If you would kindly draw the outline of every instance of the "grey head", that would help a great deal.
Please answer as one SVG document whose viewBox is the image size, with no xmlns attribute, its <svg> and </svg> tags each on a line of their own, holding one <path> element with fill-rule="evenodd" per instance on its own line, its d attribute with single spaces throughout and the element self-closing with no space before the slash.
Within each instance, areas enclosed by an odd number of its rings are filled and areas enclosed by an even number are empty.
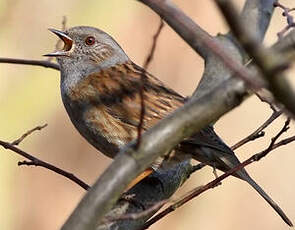
<svg viewBox="0 0 295 230">
<path fill-rule="evenodd" d="M 65 31 L 61 31 L 53 29 L 48 29 L 55 34 L 64 42 L 64 46 L 62 50 L 56 51 L 43 56 L 47 56 L 56 57 L 58 62 L 60 65 L 62 74 L 68 72 L 79 72 L 88 73 L 95 69 L 102 69 L 110 67 L 114 65 L 128 61 L 129 59 L 125 53 L 116 41 L 109 35 L 101 30 L 93 27 L 83 26 L 76 26 L 78 27 L 73 27 Z"/>
</svg>

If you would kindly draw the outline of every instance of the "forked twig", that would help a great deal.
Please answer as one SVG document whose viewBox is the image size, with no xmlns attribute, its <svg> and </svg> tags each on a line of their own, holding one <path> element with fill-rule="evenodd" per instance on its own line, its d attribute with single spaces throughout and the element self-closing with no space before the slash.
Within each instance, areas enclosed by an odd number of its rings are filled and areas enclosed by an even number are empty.
<svg viewBox="0 0 295 230">
<path fill-rule="evenodd" d="M 287 24 L 281 31 L 277 33 L 278 38 L 281 39 L 288 30 L 295 27 L 294 18 L 290 13 L 290 12 L 295 11 L 295 8 L 289 8 L 283 5 L 277 1 L 274 3 L 274 7 L 278 7 L 282 9 L 283 11 L 282 15 L 285 17 L 286 17 Z"/>
<path fill-rule="evenodd" d="M 259 127 L 252 133 L 246 137 L 241 140 L 230 148 L 233 150 L 234 150 L 251 141 L 256 140 L 256 139 L 261 137 L 265 135 L 264 134 L 263 130 L 266 128 L 275 120 L 282 114 L 282 111 L 274 111 L 270 117 Z"/>
<path fill-rule="evenodd" d="M 87 190 L 91 187 L 78 178 L 73 174 L 65 171 L 53 165 L 41 160 L 26 152 L 18 148 L 10 143 L 0 140 L 0 145 L 4 147 L 6 149 L 8 149 L 30 160 L 30 162 L 24 161 L 18 163 L 18 165 L 30 165 L 39 166 L 50 170 L 67 178 L 79 185 L 86 190 Z"/>
</svg>

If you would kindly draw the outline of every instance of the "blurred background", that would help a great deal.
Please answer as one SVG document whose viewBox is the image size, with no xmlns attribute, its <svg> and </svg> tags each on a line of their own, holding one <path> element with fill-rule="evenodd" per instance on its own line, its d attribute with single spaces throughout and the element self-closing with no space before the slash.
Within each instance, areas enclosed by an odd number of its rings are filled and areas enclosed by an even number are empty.
<svg viewBox="0 0 295 230">
<path fill-rule="evenodd" d="M 73 173 L 91 185 L 101 173 L 110 163 L 110 159 L 100 154 L 83 139 L 74 128 L 67 116 L 61 101 L 59 89 L 59 72 L 55 70 L 32 66 L 0 64 L 0 140 L 13 141 L 28 130 L 38 125 L 48 123 L 48 127 L 26 138 L 19 147 L 44 160 Z M 62 17 L 67 16 L 67 26 L 86 25 L 98 27 L 111 34 L 123 48 L 135 63 L 142 65 L 159 22 L 158 16 L 145 6 L 134 0 L 90 0 L 86 1 L 72 0 L 59 1 L 55 0 L 0 0 L 0 56 L 31 59 L 43 59 L 42 55 L 54 50 L 57 38 L 46 28 L 61 28 Z M 63 177 L 42 168 L 35 167 L 17 166 L 17 161 L 25 160 L 14 153 L 0 148 L 0 229 L 18 230 L 23 229 L 39 229 L 46 230 L 59 229 L 86 191 Z M 234 178 L 228 178 L 221 186 L 209 191 L 190 202 L 156 224 L 150 229 L 172 229 L 177 230 L 192 229 L 289 229 L 266 203 L 245 183 Z M 186 96 L 191 95 L 201 76 L 203 69 L 203 60 L 166 25 L 158 41 L 157 49 L 149 71 L 177 91 Z M 295 159 L 294 152 L 295 143 L 276 150 L 260 162 L 251 165 L 246 169 L 256 180 L 281 206 L 291 219 L 295 223 L 295 201 L 293 196 L 295 192 L 294 170 L 292 163 Z M 252 97 L 240 106 L 220 119 L 216 125 L 216 130 L 228 144 L 232 145 L 256 129 L 272 113 L 267 104 L 261 103 L 256 97 Z M 178 5 L 210 34 L 215 35 L 219 32 L 226 32 L 227 28 L 212 1 L 204 0 L 174 0 Z M 267 147 L 271 137 L 283 126 L 284 118 L 276 120 L 273 126 L 267 129 L 265 137 L 238 149 L 237 154 L 241 160 Z M 195 187 L 204 184 L 213 179 L 212 169 L 206 168 L 193 175 L 174 197 L 178 197 Z M 276 34 L 285 24 L 285 19 L 281 15 L 281 10 L 277 9 L 275 13 L 266 37 L 266 43 L 271 44 L 277 40 Z M 290 7 L 294 7 L 294 1 L 281 1 Z M 293 126 L 285 136 L 295 135 Z M 235 0 L 241 7 L 243 1 Z"/>
</svg>

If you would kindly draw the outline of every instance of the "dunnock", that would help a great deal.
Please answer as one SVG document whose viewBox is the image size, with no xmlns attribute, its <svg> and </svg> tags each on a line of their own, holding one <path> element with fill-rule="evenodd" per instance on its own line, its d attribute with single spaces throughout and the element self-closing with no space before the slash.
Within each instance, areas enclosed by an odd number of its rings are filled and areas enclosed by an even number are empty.
<svg viewBox="0 0 295 230">
<path fill-rule="evenodd" d="M 61 92 L 63 103 L 72 122 L 76 128 L 85 139 L 97 149 L 106 155 L 113 158 L 118 153 L 120 148 L 137 137 L 137 128 L 140 120 L 141 108 L 140 94 L 141 74 L 145 75 L 144 88 L 145 114 L 142 129 L 147 130 L 168 114 L 185 103 L 185 98 L 165 85 L 157 79 L 132 62 L 119 45 L 112 37 L 97 28 L 81 26 L 68 29 L 64 32 L 53 29 L 49 29 L 64 42 L 64 49 L 45 55 L 56 57 L 61 69 Z M 180 143 L 176 150 L 177 154 L 190 154 L 194 159 L 226 172 L 241 163 L 234 153 L 217 135 L 212 126 L 208 126 L 188 139 Z M 241 169 L 233 175 L 249 183 L 274 209 L 288 225 L 292 227 L 292 223 L 280 208 L 247 173 L 245 169 Z"/>
</svg>

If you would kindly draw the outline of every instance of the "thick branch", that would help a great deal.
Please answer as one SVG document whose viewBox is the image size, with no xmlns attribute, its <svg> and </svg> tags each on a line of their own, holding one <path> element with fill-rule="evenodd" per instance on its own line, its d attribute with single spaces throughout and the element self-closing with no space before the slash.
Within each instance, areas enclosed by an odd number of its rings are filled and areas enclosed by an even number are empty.
<svg viewBox="0 0 295 230">
<path fill-rule="evenodd" d="M 241 15 L 243 19 L 249 26 L 253 32 L 262 41 L 265 35 L 266 29 L 267 29 L 272 15 L 273 9 L 272 4 L 273 0 L 266 1 L 256 0 L 247 0 L 242 10 Z M 214 55 L 209 55 L 205 63 L 206 64 L 204 72 L 197 88 L 194 93 L 194 96 L 200 96 L 206 93 L 226 80 L 232 76 L 232 69 L 228 68 L 225 68 L 225 66 L 220 58 Z M 240 48 L 237 42 L 233 42 L 234 39 L 229 32 L 227 35 L 218 35 L 216 38 L 219 44 L 229 51 L 233 59 L 237 62 L 243 64 L 248 61 L 248 57 L 244 50 Z"/>
<path fill-rule="evenodd" d="M 280 42 L 278 42 L 271 48 L 275 51 L 273 52 L 278 52 L 290 61 L 295 59 L 295 51 L 294 53 L 295 47 L 295 30 L 291 30 L 287 35 L 280 39 Z"/>
<path fill-rule="evenodd" d="M 232 2 L 228 0 L 216 0 L 216 2 L 222 11 L 228 23 L 236 37 L 244 48 L 249 54 L 260 69 L 263 74 L 264 79 L 268 82 L 270 90 L 278 101 L 282 103 L 294 116 L 295 114 L 295 93 L 287 79 L 282 72 L 289 66 L 288 60 L 283 56 L 278 53 L 274 52 L 270 49 L 267 49 L 260 43 L 255 34 L 248 30 L 247 26 L 241 20 Z"/>
<path fill-rule="evenodd" d="M 247 0 L 242 11 L 241 16 L 241 20 L 248 24 L 246 25 L 252 25 L 248 28 L 250 29 L 252 34 L 255 34 L 257 41 L 262 42 L 264 38 L 266 31 L 268 27 L 274 10 L 274 6 L 273 5 L 276 0 Z"/>
</svg>

